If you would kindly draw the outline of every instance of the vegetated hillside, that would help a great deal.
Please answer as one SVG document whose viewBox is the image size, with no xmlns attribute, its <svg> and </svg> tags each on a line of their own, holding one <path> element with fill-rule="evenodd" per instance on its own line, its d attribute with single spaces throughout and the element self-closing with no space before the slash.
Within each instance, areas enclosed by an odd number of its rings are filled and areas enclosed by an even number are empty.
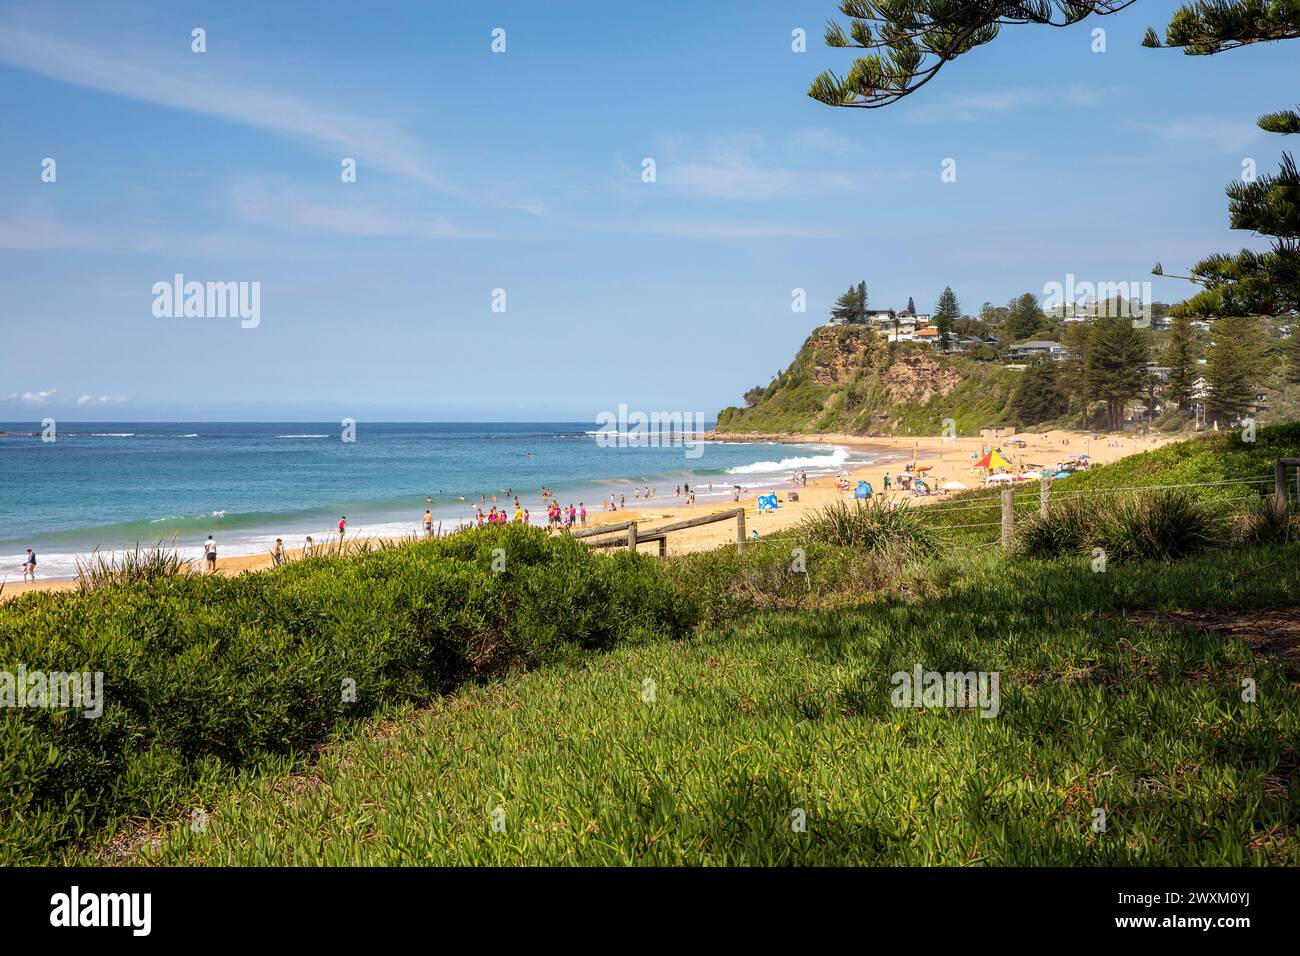
<svg viewBox="0 0 1300 956">
<path fill-rule="evenodd" d="M 814 330 L 789 367 L 765 388 L 749 393 L 750 407 L 729 407 L 718 413 L 718 432 L 850 432 L 864 434 L 940 434 L 944 417 L 954 419 L 959 434 L 970 434 L 982 425 L 1009 420 L 1009 401 L 1018 374 L 998 366 L 979 364 L 960 356 L 938 354 L 927 345 L 905 343 L 891 348 L 879 334 L 864 326 L 825 326 Z"/>
<path fill-rule="evenodd" d="M 1242 440 L 1247 433 L 1240 429 L 1211 432 L 1118 460 L 1063 479 L 1060 486 L 1063 491 L 1080 491 L 1110 488 L 1187 484 L 1190 492 L 1199 497 L 1225 498 L 1254 493 L 1272 494 L 1272 482 L 1253 482 L 1272 475 L 1275 459 L 1300 455 L 1300 422 L 1258 428 L 1252 441 Z"/>
</svg>

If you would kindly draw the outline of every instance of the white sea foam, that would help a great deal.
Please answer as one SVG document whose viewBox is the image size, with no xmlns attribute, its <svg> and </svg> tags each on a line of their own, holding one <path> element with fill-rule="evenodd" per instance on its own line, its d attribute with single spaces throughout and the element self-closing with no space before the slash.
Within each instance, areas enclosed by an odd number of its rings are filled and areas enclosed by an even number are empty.
<svg viewBox="0 0 1300 956">
<path fill-rule="evenodd" d="M 837 447 L 831 453 L 826 454 L 786 458 L 776 461 L 761 461 L 746 465 L 738 466 L 727 469 L 727 474 L 742 475 L 776 473 L 798 470 L 832 468 L 843 465 L 849 461 L 850 454 L 847 448 Z"/>
<path fill-rule="evenodd" d="M 324 434 L 285 434 L 275 436 L 276 438 L 283 439 L 321 439 L 331 437 L 330 435 Z"/>
</svg>

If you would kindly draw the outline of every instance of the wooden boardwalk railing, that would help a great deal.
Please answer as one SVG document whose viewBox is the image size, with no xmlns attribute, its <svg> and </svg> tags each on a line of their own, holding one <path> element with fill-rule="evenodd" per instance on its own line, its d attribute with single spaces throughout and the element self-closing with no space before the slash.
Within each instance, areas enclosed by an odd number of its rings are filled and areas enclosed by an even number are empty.
<svg viewBox="0 0 1300 956">
<path fill-rule="evenodd" d="M 602 525 L 593 528 L 572 532 L 573 538 L 595 538 L 587 543 L 595 548 L 618 547 L 625 546 L 635 551 L 640 543 L 658 542 L 658 553 L 661 558 L 667 556 L 667 538 L 670 533 L 707 524 L 734 519 L 737 523 L 736 543 L 738 552 L 744 552 L 746 528 L 744 507 L 692 518 L 650 529 L 643 534 L 638 532 L 638 522 L 634 520 Z"/>
</svg>

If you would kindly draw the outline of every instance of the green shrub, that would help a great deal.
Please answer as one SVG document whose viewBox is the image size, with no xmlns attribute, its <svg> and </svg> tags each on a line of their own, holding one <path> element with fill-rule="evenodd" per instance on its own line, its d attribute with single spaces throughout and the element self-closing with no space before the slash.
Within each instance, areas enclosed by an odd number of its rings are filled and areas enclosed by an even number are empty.
<svg viewBox="0 0 1300 956">
<path fill-rule="evenodd" d="M 424 699 L 476 676 L 539 663 L 649 635 L 684 636 L 695 623 L 663 565 L 644 555 L 600 556 L 568 537 L 548 538 L 542 530 L 511 525 L 463 531 L 444 539 L 291 563 L 279 569 L 233 577 L 164 573 L 165 562 L 145 560 L 127 566 L 149 574 L 107 569 L 84 592 L 35 592 L 0 605 L 0 671 L 104 672 L 104 711 L 96 720 L 66 709 L 0 708 L 0 864 L 50 862 L 69 843 L 83 841 L 126 816 L 173 812 L 211 781 L 279 755 L 302 753 L 341 725 L 395 702 Z M 355 701 L 344 700 L 345 681 L 355 683 Z M 503 573 L 492 570 L 497 555 L 506 559 Z"/>
<path fill-rule="evenodd" d="M 879 498 L 865 501 L 858 500 L 852 505 L 839 501 L 827 505 L 805 518 L 795 531 L 800 539 L 819 544 L 863 549 L 876 552 L 893 551 L 908 555 L 934 555 L 940 550 L 939 538 L 930 525 L 904 503 L 900 505 Z"/>
<path fill-rule="evenodd" d="M 1300 515 L 1295 506 L 1289 504 L 1285 509 L 1279 510 L 1272 497 L 1262 497 L 1247 503 L 1243 509 L 1233 516 L 1233 536 L 1237 542 L 1244 545 L 1267 544 L 1283 544 L 1300 540 Z"/>
<path fill-rule="evenodd" d="M 1109 560 L 1120 562 L 1128 560 L 1169 560 L 1187 557 L 1224 542 L 1225 536 L 1222 519 L 1182 490 L 1152 492 L 1133 497 L 1110 501 L 1098 508 L 1099 518 L 1093 537 L 1094 544 L 1105 551 Z"/>
<path fill-rule="evenodd" d="M 1091 500 L 1077 498 L 1066 500 L 1052 507 L 1046 515 L 1035 513 L 1023 519 L 1016 529 L 1014 543 L 1014 552 L 1021 556 L 1047 558 L 1083 553 L 1090 549 L 1098 523 L 1098 509 Z"/>
</svg>

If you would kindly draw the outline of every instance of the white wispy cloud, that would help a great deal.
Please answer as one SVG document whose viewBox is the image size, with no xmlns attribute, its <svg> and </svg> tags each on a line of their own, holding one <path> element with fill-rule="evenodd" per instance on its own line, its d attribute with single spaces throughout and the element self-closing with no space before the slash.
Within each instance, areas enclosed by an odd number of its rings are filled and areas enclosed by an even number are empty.
<svg viewBox="0 0 1300 956">
<path fill-rule="evenodd" d="M 1210 149 L 1222 154 L 1240 153 L 1263 136 L 1263 132 L 1253 122 L 1241 121 L 1230 121 L 1208 116 L 1194 116 L 1165 121 L 1134 124 L 1136 128 L 1143 130 L 1169 145 L 1192 145 L 1199 150 Z"/>
<path fill-rule="evenodd" d="M 855 150 L 857 146 L 849 138 L 823 127 L 816 127 L 795 132 L 791 138 L 791 145 L 800 151 L 814 151 L 832 155 L 843 155 Z"/>
<path fill-rule="evenodd" d="M 92 407 L 120 404 L 127 401 L 126 395 L 105 395 L 81 394 L 74 400 L 70 394 L 65 398 L 58 387 L 24 391 L 0 395 L 0 402 L 16 402 L 28 405 L 50 405 Z"/>
<path fill-rule="evenodd" d="M 1079 108 L 1094 107 L 1103 101 L 1114 89 L 1077 85 L 1061 86 L 1039 85 L 1026 85 L 1014 87 L 996 88 L 948 95 L 937 101 L 920 106 L 911 112 L 911 118 L 921 120 L 953 119 L 975 121 L 1034 107 L 1057 105 Z"/>
<path fill-rule="evenodd" d="M 473 200 L 472 192 L 443 173 L 431 160 L 382 121 L 323 108 L 304 97 L 237 81 L 230 78 L 250 70 L 207 69 L 202 56 L 189 53 L 168 55 L 158 50 L 127 49 L 116 45 L 109 49 L 80 43 L 17 24 L 0 22 L 0 64 L 95 90 L 217 118 L 289 138 L 307 141 L 337 156 L 357 158 L 365 164 L 460 199 Z"/>
<path fill-rule="evenodd" d="M 126 400 L 125 396 L 112 396 L 102 395 L 96 396 L 84 394 L 78 397 L 77 402 L 79 406 L 88 407 L 99 406 L 122 403 Z"/>
<path fill-rule="evenodd" d="M 52 204 L 41 200 L 32 200 L 9 212 L 0 214 L 0 250 L 19 251 L 30 251 L 87 248 L 103 245 L 103 237 L 98 229 L 73 227 L 66 224 L 61 220 Z"/>
<path fill-rule="evenodd" d="M 379 202 L 342 199 L 328 202 L 306 196 L 299 189 L 281 184 L 274 188 L 266 183 L 245 181 L 235 186 L 230 193 L 233 209 L 247 221 L 290 231 L 322 235 L 386 238 L 439 239 L 477 237 L 481 235 L 457 227 L 442 217 L 416 215 Z"/>
<path fill-rule="evenodd" d="M 730 201 L 754 202 L 780 197 L 860 191 L 864 186 L 862 171 L 828 169 L 822 164 L 802 166 L 775 158 L 759 136 L 735 136 L 724 142 L 716 143 L 689 154 L 683 153 L 674 142 L 665 145 L 656 161 L 656 186 L 689 196 Z M 620 184 L 640 183 L 641 167 L 639 161 L 635 169 L 620 159 Z"/>
</svg>

